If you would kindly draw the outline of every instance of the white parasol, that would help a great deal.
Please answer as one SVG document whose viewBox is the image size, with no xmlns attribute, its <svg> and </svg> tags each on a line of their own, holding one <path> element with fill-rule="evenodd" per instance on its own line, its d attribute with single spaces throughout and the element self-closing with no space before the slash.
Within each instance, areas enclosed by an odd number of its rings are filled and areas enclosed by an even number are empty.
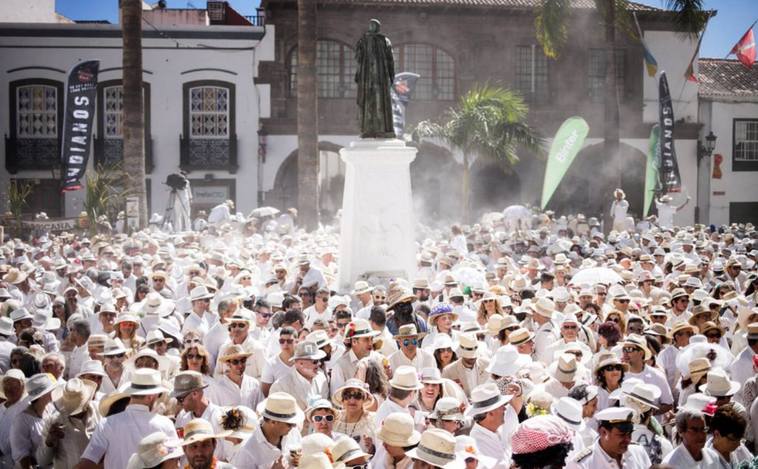
<svg viewBox="0 0 758 469">
<path fill-rule="evenodd" d="M 273 207 L 267 206 L 263 206 L 265 207 L 260 207 L 253 210 L 248 217 L 249 218 L 255 217 L 256 218 L 261 218 L 274 215 L 280 212 L 279 210 Z"/>
<path fill-rule="evenodd" d="M 609 268 L 603 267 L 596 267 L 592 268 L 588 268 L 578 271 L 571 280 L 569 284 L 578 285 L 582 285 L 586 284 L 592 286 L 599 284 L 616 284 L 622 282 L 623 280 L 616 272 Z"/>
<path fill-rule="evenodd" d="M 522 218 L 526 218 L 531 217 L 532 213 L 529 209 L 521 205 L 513 205 L 506 208 L 503 212 L 504 217 L 512 219 Z"/>
<path fill-rule="evenodd" d="M 702 336 L 696 336 L 691 339 L 691 343 L 680 351 L 676 359 L 676 365 L 683 377 L 689 374 L 689 364 L 693 359 L 700 358 L 708 358 L 712 368 L 719 368 L 728 369 L 734 359 L 734 357 L 729 350 L 717 344 L 713 344 L 697 340 Z"/>
</svg>

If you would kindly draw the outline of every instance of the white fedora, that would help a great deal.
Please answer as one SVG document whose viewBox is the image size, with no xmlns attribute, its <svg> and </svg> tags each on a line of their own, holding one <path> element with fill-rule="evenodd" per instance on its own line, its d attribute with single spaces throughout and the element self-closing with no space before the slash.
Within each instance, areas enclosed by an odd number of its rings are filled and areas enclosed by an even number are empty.
<svg viewBox="0 0 758 469">
<path fill-rule="evenodd" d="M 421 434 L 414 429 L 414 419 L 408 413 L 391 413 L 382 423 L 382 427 L 375 433 L 378 439 L 390 446 L 402 448 L 415 445 L 420 441 Z"/>
<path fill-rule="evenodd" d="M 661 391 L 659 387 L 652 384 L 642 383 L 637 383 L 630 389 L 623 389 L 622 392 L 626 399 L 631 399 L 657 410 L 659 407 L 655 404 L 655 400 L 661 396 Z"/>
<path fill-rule="evenodd" d="M 508 344 L 498 348 L 493 359 L 490 362 L 486 369 L 487 372 L 501 377 L 514 375 L 525 365 L 532 362 L 532 357 L 519 353 L 515 346 Z"/>
<path fill-rule="evenodd" d="M 381 331 L 374 331 L 371 327 L 368 321 L 364 319 L 355 319 L 346 326 L 344 336 L 345 340 L 349 339 L 365 337 L 374 337 L 379 335 Z"/>
<path fill-rule="evenodd" d="M 394 371 L 393 377 L 390 381 L 390 385 L 394 388 L 410 391 L 423 389 L 423 385 L 419 380 L 417 371 L 415 367 L 407 366 L 400 366 Z"/>
<path fill-rule="evenodd" d="M 34 401 L 48 394 L 61 384 L 60 382 L 56 382 L 52 375 L 45 373 L 39 373 L 32 376 L 26 381 L 25 386 L 29 401 Z"/>
<path fill-rule="evenodd" d="M 468 418 L 496 409 L 508 403 L 514 397 L 511 395 L 502 395 L 496 384 L 492 383 L 486 383 L 475 387 L 471 394 L 471 405 L 465 410 L 465 416 Z"/>
<path fill-rule="evenodd" d="M 553 402 L 550 409 L 552 414 L 560 418 L 575 431 L 580 432 L 584 430 L 585 426 L 585 422 L 582 417 L 583 413 L 582 405 L 574 399 L 569 397 L 563 397 Z"/>
<path fill-rule="evenodd" d="M 13 325 L 13 321 L 8 317 L 0 317 L 0 334 L 7 336 L 10 336 L 14 334 Z"/>
<path fill-rule="evenodd" d="M 708 371 L 706 384 L 700 385 L 699 390 L 708 396 L 719 397 L 723 397 L 732 396 L 738 392 L 741 386 L 739 382 L 730 380 L 728 374 L 722 369 L 719 368 Z"/>
<path fill-rule="evenodd" d="M 288 394 L 283 392 L 278 392 L 270 394 L 261 404 L 262 408 L 262 416 L 269 419 L 291 424 L 296 423 L 301 423 L 304 419 L 304 414 L 297 404 L 295 398 Z"/>
<path fill-rule="evenodd" d="M 427 463 L 433 466 L 444 469 L 464 469 L 465 463 L 457 458 L 455 449 L 456 445 L 456 441 L 452 434 L 444 430 L 433 428 L 424 432 L 417 447 L 407 452 L 407 456 Z"/>
<path fill-rule="evenodd" d="M 345 467 L 344 463 L 335 461 L 331 461 L 328 455 L 322 452 L 319 452 L 314 454 L 304 455 L 301 458 L 299 465 L 299 469 L 344 469 Z"/>
<path fill-rule="evenodd" d="M 162 382 L 160 372 L 152 369 L 143 368 L 135 371 L 130 384 L 123 391 L 125 394 L 137 396 L 152 395 L 167 392 L 169 391 L 162 386 Z"/>
<path fill-rule="evenodd" d="M 142 439 L 139 443 L 138 452 L 132 455 L 128 462 L 127 469 L 143 469 L 161 466 L 163 462 L 172 459 L 180 459 L 184 454 L 180 446 L 182 440 L 169 440 L 168 436 L 161 432 L 155 432 Z"/>
<path fill-rule="evenodd" d="M 190 293 L 189 301 L 195 301 L 207 299 L 211 299 L 215 296 L 209 292 L 206 286 L 202 285 L 200 286 L 194 287 Z"/>
<path fill-rule="evenodd" d="M 108 376 L 104 371 L 103 365 L 101 361 L 97 360 L 87 360 L 82 363 L 79 373 L 75 376 L 80 379 L 83 375 L 90 374 L 104 377 Z"/>
<path fill-rule="evenodd" d="M 465 358 L 471 359 L 476 358 L 480 355 L 480 344 L 476 337 L 473 333 L 464 333 L 460 335 L 457 351 L 458 356 Z"/>
</svg>

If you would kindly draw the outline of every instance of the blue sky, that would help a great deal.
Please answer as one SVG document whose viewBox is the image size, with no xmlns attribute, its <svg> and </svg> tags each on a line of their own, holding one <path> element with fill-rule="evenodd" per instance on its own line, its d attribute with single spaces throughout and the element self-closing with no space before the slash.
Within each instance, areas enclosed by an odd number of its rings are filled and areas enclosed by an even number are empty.
<svg viewBox="0 0 758 469">
<path fill-rule="evenodd" d="M 701 56 L 722 58 L 726 56 L 733 46 L 752 23 L 758 19 L 758 0 L 704 0 L 705 8 L 718 10 L 718 14 L 709 24 L 701 49 Z M 78 20 L 89 19 L 107 19 L 113 23 L 117 22 L 118 15 L 117 10 L 118 0 L 56 0 L 56 7 L 58 12 L 72 19 Z M 256 8 L 259 4 L 259 0 L 229 0 L 234 8 L 243 15 L 254 15 Z M 169 8 L 205 8 L 206 0 L 168 0 Z M 638 2 L 657 7 L 663 7 L 664 0 L 638 0 Z"/>
</svg>

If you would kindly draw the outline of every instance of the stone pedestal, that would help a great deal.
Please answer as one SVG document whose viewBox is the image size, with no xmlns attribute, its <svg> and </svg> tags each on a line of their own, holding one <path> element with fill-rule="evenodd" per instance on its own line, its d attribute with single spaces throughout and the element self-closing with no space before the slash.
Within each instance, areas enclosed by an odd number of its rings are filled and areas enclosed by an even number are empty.
<svg viewBox="0 0 758 469">
<path fill-rule="evenodd" d="M 376 277 L 384 283 L 391 278 L 401 277 L 412 280 L 416 273 L 415 242 L 415 227 L 409 165 L 415 158 L 418 149 L 406 146 L 403 141 L 395 139 L 363 139 L 351 143 L 349 148 L 343 148 L 340 152 L 342 160 L 346 163 L 346 172 L 342 215 L 339 266 L 339 289 L 343 292 L 351 291 L 355 281 Z"/>
</svg>

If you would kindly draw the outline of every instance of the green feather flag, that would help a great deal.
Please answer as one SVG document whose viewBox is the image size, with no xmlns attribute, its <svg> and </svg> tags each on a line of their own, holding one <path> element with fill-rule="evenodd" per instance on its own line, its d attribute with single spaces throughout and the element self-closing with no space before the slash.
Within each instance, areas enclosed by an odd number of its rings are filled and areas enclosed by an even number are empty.
<svg viewBox="0 0 758 469">
<path fill-rule="evenodd" d="M 544 210 L 582 146 L 589 131 L 589 127 L 586 121 L 580 117 L 571 117 L 564 122 L 558 131 L 552 143 L 548 159 L 543 186 L 541 208 Z"/>
</svg>

